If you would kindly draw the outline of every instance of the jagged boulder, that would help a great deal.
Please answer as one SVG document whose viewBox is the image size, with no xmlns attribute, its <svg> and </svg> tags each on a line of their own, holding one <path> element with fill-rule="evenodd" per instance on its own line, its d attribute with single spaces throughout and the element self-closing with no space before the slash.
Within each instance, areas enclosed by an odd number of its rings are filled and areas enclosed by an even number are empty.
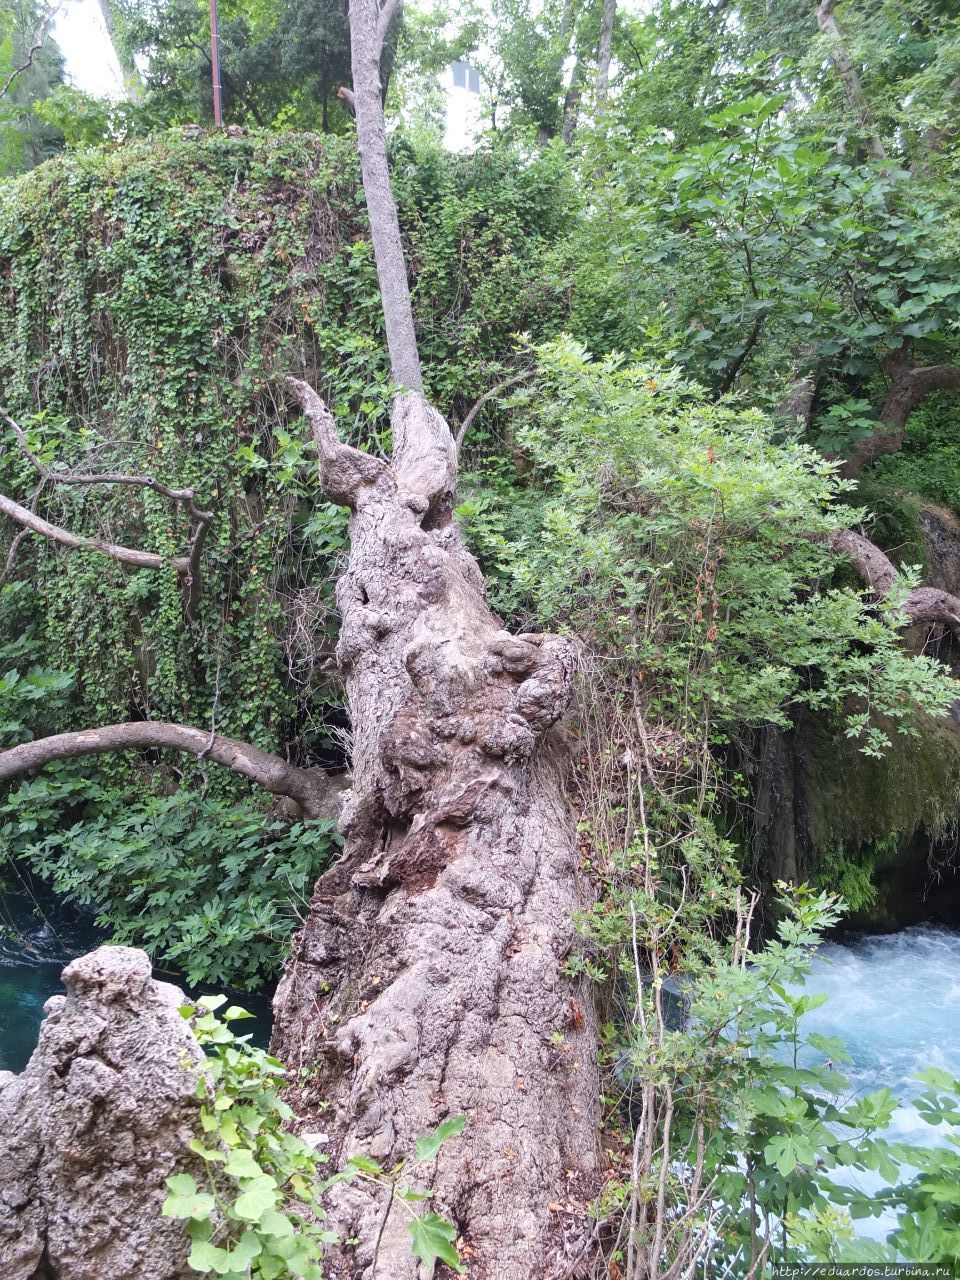
<svg viewBox="0 0 960 1280">
<path fill-rule="evenodd" d="M 168 1175 L 196 1169 L 187 1145 L 197 1125 L 196 1085 L 204 1056 L 178 1007 L 185 999 L 176 987 L 153 980 L 148 955 L 132 947 L 104 946 L 68 964 L 62 975 L 68 994 L 49 999 L 36 1051 L 21 1076 L 0 1072 L 0 1280 L 175 1280 L 192 1274 L 186 1264 L 188 1245 L 182 1222 L 161 1217 Z"/>
</svg>

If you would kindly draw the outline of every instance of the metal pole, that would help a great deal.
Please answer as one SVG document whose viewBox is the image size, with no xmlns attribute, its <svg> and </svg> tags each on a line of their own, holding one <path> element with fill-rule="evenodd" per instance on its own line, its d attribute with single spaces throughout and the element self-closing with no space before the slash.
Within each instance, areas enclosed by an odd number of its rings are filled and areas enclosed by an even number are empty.
<svg viewBox="0 0 960 1280">
<path fill-rule="evenodd" d="M 221 84 L 217 0 L 210 0 L 211 56 L 211 64 L 213 87 L 213 99 L 215 123 L 217 127 L 222 126 L 222 109 Z"/>
</svg>

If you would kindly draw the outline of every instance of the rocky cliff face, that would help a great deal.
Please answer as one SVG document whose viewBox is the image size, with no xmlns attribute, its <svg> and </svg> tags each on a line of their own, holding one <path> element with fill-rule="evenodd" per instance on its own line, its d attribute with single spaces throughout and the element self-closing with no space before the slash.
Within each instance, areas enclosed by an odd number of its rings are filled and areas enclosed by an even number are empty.
<svg viewBox="0 0 960 1280">
<path fill-rule="evenodd" d="M 900 735 L 895 724 L 880 721 L 890 734 L 892 744 L 881 760 L 866 757 L 831 717 L 800 711 L 790 732 L 772 728 L 759 733 L 753 759 L 745 766 L 751 773 L 753 795 L 750 834 L 756 872 L 764 882 L 813 880 L 833 890 L 845 889 L 832 875 L 837 866 L 860 867 L 873 879 L 876 891 L 871 902 L 852 916 L 856 924 L 872 928 L 896 928 L 926 919 L 956 925 L 960 908 L 960 856 L 956 839 L 960 815 L 960 700 L 943 718 L 923 717 L 917 736 Z M 951 510 L 918 500 L 916 508 L 917 529 L 923 543 L 926 584 L 960 595 L 960 520 Z M 943 628 L 924 626 L 907 629 L 904 639 L 911 647 L 939 658 L 960 678 L 960 650 Z"/>
<path fill-rule="evenodd" d="M 36 1051 L 21 1076 L 0 1072 L 0 1280 L 176 1280 L 193 1274 L 186 1265 L 187 1242 L 182 1223 L 161 1217 L 167 1176 L 193 1168 L 187 1145 L 194 1129 L 198 1106 L 195 1091 L 203 1055 L 186 1021 L 177 1012 L 185 997 L 176 987 L 152 980 L 148 955 L 133 948 L 105 946 L 70 963 L 62 974 L 68 995 L 50 998 Z"/>
</svg>

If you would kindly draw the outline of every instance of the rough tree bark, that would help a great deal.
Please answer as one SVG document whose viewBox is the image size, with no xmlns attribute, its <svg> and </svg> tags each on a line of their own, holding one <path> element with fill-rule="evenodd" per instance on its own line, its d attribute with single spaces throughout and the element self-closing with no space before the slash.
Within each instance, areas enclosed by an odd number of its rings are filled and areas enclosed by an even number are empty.
<svg viewBox="0 0 960 1280">
<path fill-rule="evenodd" d="M 906 339 L 901 347 L 889 353 L 884 362 L 884 369 L 891 381 L 879 416 L 880 426 L 856 445 L 841 464 L 841 474 L 853 479 L 868 465 L 881 457 L 898 452 L 902 446 L 909 416 L 927 394 L 937 390 L 960 390 L 960 366 L 948 364 L 924 365 L 914 362 L 910 355 L 910 340 Z"/>
<path fill-rule="evenodd" d="M 450 514 L 457 458 L 448 425 L 420 394 L 419 361 L 385 156 L 377 69 L 377 10 L 372 0 L 351 0 L 354 84 L 364 181 L 384 295 L 387 334 L 395 380 L 408 389 L 394 400 L 391 464 L 342 444 L 324 403 L 303 383 L 291 384 L 314 429 L 325 496 L 351 509 L 349 562 L 336 590 L 342 621 L 338 652 L 354 725 L 353 787 L 343 812 L 344 857 L 320 880 L 276 997 L 275 1047 L 291 1068 L 310 1067 L 309 1084 L 299 1084 L 294 1098 L 302 1116 L 321 1106 L 334 1160 L 365 1152 L 388 1167 L 411 1154 L 416 1137 L 451 1115 L 467 1114 L 468 1128 L 415 1177 L 433 1196 L 430 1206 L 456 1223 L 476 1280 L 549 1278 L 562 1266 L 571 1219 L 555 1211 L 595 1164 L 598 1103 L 595 1028 L 588 997 L 563 971 L 581 898 L 571 816 L 564 795 L 564 746 L 557 726 L 569 701 L 576 655 L 567 641 L 550 635 L 508 635 L 485 604 L 483 579 Z M 338 1185 L 332 1193 L 331 1222 L 356 1248 L 344 1246 L 328 1262 L 333 1275 L 415 1280 L 420 1266 L 410 1252 L 406 1208 L 368 1181 Z"/>
<path fill-rule="evenodd" d="M 609 91 L 609 76 L 612 57 L 612 43 L 616 12 L 616 0 L 604 0 L 602 11 L 598 50 L 598 65 L 596 85 L 597 113 L 601 114 L 606 110 Z"/>
<path fill-rule="evenodd" d="M 88 730 L 69 732 L 27 742 L 0 753 L 0 783 L 41 768 L 53 761 L 121 750 L 171 749 L 210 760 L 227 768 L 270 792 L 293 800 L 305 818 L 335 820 L 341 812 L 343 785 L 320 769 L 300 768 L 275 755 L 248 744 L 190 726 L 154 721 L 142 721 L 110 725 Z"/>
<path fill-rule="evenodd" d="M 831 550 L 849 557 L 852 566 L 866 587 L 880 598 L 886 598 L 900 576 L 894 564 L 884 552 L 866 537 L 852 530 L 840 530 L 828 536 L 827 542 Z M 942 625 L 948 628 L 956 639 L 960 639 L 960 599 L 941 588 L 921 586 L 911 590 L 904 601 L 903 610 L 910 624 Z"/>
</svg>

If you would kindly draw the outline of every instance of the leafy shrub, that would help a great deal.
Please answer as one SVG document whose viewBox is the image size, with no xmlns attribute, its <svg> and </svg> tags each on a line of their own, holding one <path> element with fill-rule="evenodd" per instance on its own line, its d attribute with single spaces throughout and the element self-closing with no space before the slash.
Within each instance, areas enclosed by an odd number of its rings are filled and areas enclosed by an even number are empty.
<svg viewBox="0 0 960 1280">
<path fill-rule="evenodd" d="M 114 941 L 142 946 L 155 957 L 181 966 L 189 983 L 206 982 L 256 989 L 278 974 L 286 943 L 297 922 L 297 903 L 305 905 L 316 877 L 332 856 L 338 838 L 335 823 L 288 824 L 246 805 L 229 803 L 181 791 L 172 796 L 154 796 L 129 807 L 116 807 L 64 829 L 54 829 L 26 846 L 23 854 L 32 871 L 49 881 L 61 896 L 96 909 L 96 923 L 110 930 Z M 48 786 L 56 794 L 56 781 L 41 779 L 20 789 L 3 805 L 6 814 L 16 813 L 21 795 L 26 804 L 33 788 Z"/>
<path fill-rule="evenodd" d="M 902 618 L 895 595 L 877 604 L 864 591 L 830 582 L 839 563 L 824 539 L 863 515 L 837 500 L 851 488 L 816 451 L 780 433 L 761 413 L 714 404 L 679 372 L 614 356 L 595 361 L 570 341 L 539 348 L 540 373 L 534 385 L 515 392 L 513 430 L 542 491 L 537 505 L 524 504 L 525 525 L 518 528 L 507 488 L 494 482 L 472 494 L 467 532 L 482 556 L 496 540 L 496 560 L 520 619 L 568 627 L 588 639 L 605 664 L 620 664 L 650 691 L 648 709 L 675 727 L 706 718 L 722 733 L 762 724 L 790 725 L 790 708 L 800 704 L 845 715 L 847 731 L 868 753 L 879 754 L 890 739 L 870 717 L 877 709 L 909 732 L 917 709 L 941 713 L 956 695 L 956 686 L 937 662 L 903 652 L 899 634 Z"/>
<path fill-rule="evenodd" d="M 224 996 L 209 996 L 181 1009 L 208 1055 L 205 1073 L 198 1081 L 202 1137 L 193 1137 L 189 1147 L 205 1164 L 207 1189 L 201 1191 L 194 1176 L 184 1173 L 166 1179 L 171 1193 L 163 1205 L 164 1215 L 183 1220 L 192 1243 L 189 1264 L 197 1273 L 255 1280 L 321 1280 L 322 1245 L 339 1241 L 337 1235 L 324 1228 L 323 1194 L 336 1183 L 360 1177 L 388 1188 L 391 1200 L 407 1209 L 411 1252 L 424 1261 L 431 1273 L 439 1260 L 458 1273 L 465 1271 L 455 1247 L 456 1227 L 434 1211 L 417 1212 L 415 1207 L 433 1195 L 400 1179 L 422 1163 L 433 1160 L 445 1142 L 464 1131 L 466 1116 L 451 1116 L 417 1139 L 412 1158 L 387 1171 L 371 1159 L 355 1154 L 342 1169 L 325 1178 L 320 1177 L 328 1155 L 288 1130 L 295 1115 L 279 1094 L 285 1078 L 284 1064 L 235 1034 L 226 1023 L 251 1016 L 237 1006 L 229 1006 L 219 1018 L 215 1011 L 227 1002 Z"/>
</svg>

